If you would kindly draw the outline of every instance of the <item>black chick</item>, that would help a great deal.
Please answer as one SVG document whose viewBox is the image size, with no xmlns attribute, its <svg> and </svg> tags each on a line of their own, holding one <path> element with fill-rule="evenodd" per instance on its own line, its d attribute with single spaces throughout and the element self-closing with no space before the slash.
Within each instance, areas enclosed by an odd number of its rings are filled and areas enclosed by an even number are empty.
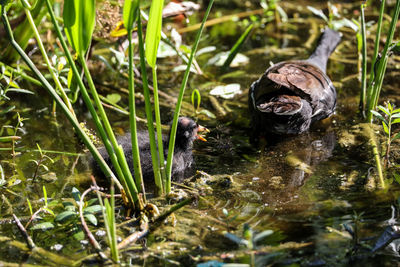
<svg viewBox="0 0 400 267">
<path fill-rule="evenodd" d="M 328 28 L 325 29 L 313 54 L 306 60 L 298 60 L 284 61 L 273 65 L 256 81 L 251 86 L 249 92 L 249 109 L 251 114 L 253 137 L 256 138 L 264 133 L 268 133 L 280 135 L 293 134 L 299 134 L 308 130 L 312 123 L 330 116 L 334 112 L 336 105 L 336 91 L 330 79 L 326 74 L 326 67 L 328 59 L 340 42 L 342 35 L 338 32 Z"/>
<path fill-rule="evenodd" d="M 183 178 L 185 172 L 191 165 L 193 161 L 192 150 L 193 141 L 197 139 L 204 141 L 206 141 L 206 139 L 197 133 L 204 132 L 209 132 L 206 128 L 201 126 L 188 117 L 180 117 L 178 121 L 176 137 L 172 170 L 172 178 Z M 150 146 L 149 136 L 147 131 L 140 131 L 138 134 L 138 142 L 143 178 L 145 182 L 150 183 L 154 181 L 154 178 Z M 129 133 L 125 135 L 117 138 L 118 143 L 122 146 L 131 172 L 134 173 L 131 142 L 131 134 Z M 95 176 L 104 177 L 100 168 L 92 158 L 91 165 Z M 113 166 L 105 148 L 103 146 L 98 150 L 108 165 Z M 166 160 L 168 151 L 169 135 L 162 135 L 163 140 L 164 154 Z"/>
</svg>

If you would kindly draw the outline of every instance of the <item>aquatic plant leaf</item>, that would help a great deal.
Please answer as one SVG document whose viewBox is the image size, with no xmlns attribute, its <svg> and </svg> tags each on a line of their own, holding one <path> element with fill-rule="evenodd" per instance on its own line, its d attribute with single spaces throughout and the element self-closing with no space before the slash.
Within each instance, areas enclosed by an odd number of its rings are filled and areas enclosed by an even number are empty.
<svg viewBox="0 0 400 267">
<path fill-rule="evenodd" d="M 396 134 L 392 139 L 392 141 L 396 140 L 396 139 L 400 138 L 400 132 Z"/>
<path fill-rule="evenodd" d="M 137 10 L 139 5 L 139 1 L 137 0 L 126 0 L 124 1 L 123 12 L 123 19 L 125 28 L 129 31 L 128 32 L 132 29 L 134 21 L 136 20 Z"/>
<path fill-rule="evenodd" d="M 379 113 L 377 111 L 371 110 L 371 113 L 375 116 L 380 120 L 385 122 L 386 123 L 387 123 L 386 119 Z"/>
<path fill-rule="evenodd" d="M 197 51 L 196 53 L 196 57 L 200 56 L 200 55 L 212 52 L 216 50 L 216 47 L 214 46 L 208 46 L 203 48 L 202 48 Z"/>
<path fill-rule="evenodd" d="M 75 239 L 79 241 L 83 240 L 85 239 L 85 235 L 83 231 L 81 230 L 73 235 L 74 239 Z"/>
<path fill-rule="evenodd" d="M 121 99 L 121 95 L 116 93 L 112 93 L 114 94 L 109 94 L 106 96 L 107 100 L 108 100 L 113 104 L 117 104 Z"/>
<path fill-rule="evenodd" d="M 256 243 L 263 240 L 265 238 L 273 234 L 275 232 L 272 230 L 266 230 L 254 236 L 254 240 L 253 238 L 254 243 Z"/>
<path fill-rule="evenodd" d="M 328 18 L 327 17 L 323 12 L 324 11 L 315 8 L 311 6 L 307 6 L 307 9 L 311 11 L 312 13 L 321 18 L 327 22 L 328 22 Z"/>
<path fill-rule="evenodd" d="M 393 125 L 394 124 L 400 123 L 400 118 L 395 118 L 397 119 L 392 120 L 391 124 Z M 392 116 L 392 118 L 393 118 L 393 117 Z"/>
<path fill-rule="evenodd" d="M 4 109 L 5 110 L 0 111 L 0 115 L 3 115 L 15 109 L 15 106 L 11 106 Z"/>
<path fill-rule="evenodd" d="M 231 99 L 237 94 L 243 93 L 242 92 L 240 88 L 240 84 L 234 83 L 233 84 L 229 84 L 224 86 L 218 86 L 213 89 L 210 91 L 210 95 L 213 95 L 221 97 L 225 99 Z"/>
<path fill-rule="evenodd" d="M 210 111 L 206 109 L 202 109 L 197 113 L 202 114 L 203 114 L 212 119 L 216 119 L 216 115 Z"/>
<path fill-rule="evenodd" d="M 249 246 L 249 241 L 239 237 L 233 234 L 229 233 L 225 233 L 224 236 L 235 243 L 239 245 L 243 245 L 247 247 Z"/>
<path fill-rule="evenodd" d="M 376 107 L 387 115 L 390 116 L 390 111 L 386 108 L 382 106 L 380 106 Z M 390 103 L 387 104 L 390 105 Z"/>
<path fill-rule="evenodd" d="M 390 47 L 390 51 L 397 55 L 400 55 L 400 42 L 396 42 L 398 43 L 393 44 L 391 48 Z"/>
<path fill-rule="evenodd" d="M 102 211 L 102 209 L 101 205 L 92 205 L 94 206 L 90 206 L 84 209 L 84 212 L 87 213 L 98 213 Z"/>
<path fill-rule="evenodd" d="M 155 67 L 157 56 L 158 46 L 161 38 L 162 16 L 162 12 L 164 1 L 162 0 L 152 0 L 151 4 L 148 23 L 147 28 L 145 43 L 145 51 L 146 59 L 149 65 L 153 68 Z"/>
<path fill-rule="evenodd" d="M 19 93 L 30 94 L 34 95 L 35 93 L 29 90 L 20 88 L 10 88 L 6 91 L 9 92 L 14 92 Z"/>
<path fill-rule="evenodd" d="M 86 202 L 87 207 L 88 206 L 90 206 L 99 201 L 97 200 L 99 199 L 93 198 L 89 200 Z"/>
<path fill-rule="evenodd" d="M 44 230 L 42 231 L 48 230 L 54 228 L 54 225 L 50 222 L 42 222 L 44 223 L 40 223 L 35 225 L 30 228 L 30 230 Z"/>
<path fill-rule="evenodd" d="M 73 211 L 67 210 L 62 212 L 56 216 L 55 221 L 58 222 L 63 223 L 69 220 L 70 219 L 75 218 L 77 215 L 77 213 Z"/>
<path fill-rule="evenodd" d="M 84 215 L 85 219 L 89 221 L 89 222 L 95 226 L 97 226 L 97 222 L 98 223 L 96 216 L 95 218 L 95 215 L 89 213 Z"/>
<path fill-rule="evenodd" d="M 72 190 L 72 195 L 75 201 L 79 203 L 81 198 L 81 194 L 77 188 L 73 187 Z"/>
<path fill-rule="evenodd" d="M 94 28 L 95 22 L 95 0 L 64 0 L 64 9 L 63 13 L 64 25 L 67 38 L 76 53 L 84 55 L 88 49 L 90 44 Z"/>
<path fill-rule="evenodd" d="M 386 123 L 382 121 L 382 125 L 385 133 L 388 134 L 389 134 L 389 130 L 387 124 Z"/>
</svg>

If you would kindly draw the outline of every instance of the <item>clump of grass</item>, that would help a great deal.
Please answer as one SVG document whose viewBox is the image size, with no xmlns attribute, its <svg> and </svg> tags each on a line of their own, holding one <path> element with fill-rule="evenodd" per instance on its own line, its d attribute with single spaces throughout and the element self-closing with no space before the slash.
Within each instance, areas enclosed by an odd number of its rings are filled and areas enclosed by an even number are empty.
<svg viewBox="0 0 400 267">
<path fill-rule="evenodd" d="M 371 110 L 372 114 L 381 121 L 386 138 L 386 150 L 384 160 L 384 167 L 387 168 L 390 164 L 389 158 L 391 145 L 394 140 L 400 138 L 400 133 L 393 133 L 393 125 L 400 123 L 400 109 L 395 109 L 395 106 L 388 101 L 385 106 L 378 105 L 378 109 L 383 113 L 383 115 L 377 111 Z"/>
<path fill-rule="evenodd" d="M 367 49 L 364 11 L 365 7 L 365 4 L 361 4 L 361 21 L 362 29 L 361 33 L 362 37 L 362 73 L 360 107 L 361 112 L 367 120 L 372 123 L 373 115 L 372 111 L 376 109 L 382 87 L 388 61 L 396 45 L 392 43 L 398 20 L 400 11 L 400 0 L 397 0 L 391 18 L 390 26 L 386 35 L 386 41 L 383 49 L 381 53 L 379 53 L 383 19 L 385 6 L 385 0 L 381 0 L 380 12 L 377 24 L 377 29 L 374 47 L 374 51 L 369 69 L 370 73 L 368 83 L 367 80 Z"/>
</svg>

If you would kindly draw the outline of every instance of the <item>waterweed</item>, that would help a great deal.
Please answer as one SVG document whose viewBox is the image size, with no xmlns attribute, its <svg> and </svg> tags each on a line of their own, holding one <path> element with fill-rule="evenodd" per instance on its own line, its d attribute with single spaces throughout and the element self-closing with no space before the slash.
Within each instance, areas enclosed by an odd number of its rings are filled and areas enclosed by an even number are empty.
<svg viewBox="0 0 400 267">
<path fill-rule="evenodd" d="M 400 132 L 396 133 L 393 133 L 393 125 L 400 123 L 400 108 L 395 110 L 395 106 L 390 103 L 391 102 L 386 102 L 385 106 L 380 105 L 377 107 L 383 114 L 383 115 L 377 111 L 371 110 L 371 113 L 381 121 L 386 138 L 386 150 L 384 160 L 384 167 L 387 168 L 390 164 L 389 157 L 391 145 L 392 142 L 400 137 Z"/>
</svg>

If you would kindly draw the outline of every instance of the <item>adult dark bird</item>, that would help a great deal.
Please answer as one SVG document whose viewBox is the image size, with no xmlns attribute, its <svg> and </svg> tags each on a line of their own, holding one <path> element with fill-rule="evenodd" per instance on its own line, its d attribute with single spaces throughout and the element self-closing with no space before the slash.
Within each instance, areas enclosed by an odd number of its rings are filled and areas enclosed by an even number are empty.
<svg viewBox="0 0 400 267">
<path fill-rule="evenodd" d="M 249 90 L 249 106 L 252 122 L 253 137 L 257 138 L 261 135 L 267 133 L 279 135 L 294 134 L 299 134 L 307 131 L 313 122 L 329 117 L 334 112 L 336 105 L 336 91 L 330 79 L 326 74 L 326 67 L 328 59 L 340 42 L 342 36 L 339 32 L 326 28 L 320 38 L 318 44 L 315 50 L 309 58 L 305 60 L 294 60 L 284 61 L 273 65 L 256 81 L 252 84 Z"/>
<path fill-rule="evenodd" d="M 172 170 L 172 177 L 182 178 L 185 172 L 191 165 L 193 161 L 192 150 L 193 141 L 197 139 L 204 141 L 207 140 L 200 134 L 208 131 L 208 129 L 198 124 L 191 119 L 186 117 L 180 117 L 178 121 L 176 137 Z M 150 147 L 149 134 L 144 131 L 139 131 L 138 136 L 139 149 L 143 178 L 146 183 L 154 182 L 154 178 Z M 129 167 L 132 173 L 134 172 L 133 163 L 131 141 L 131 134 L 129 133 L 125 135 L 118 137 L 117 140 L 122 147 L 126 156 Z M 104 177 L 100 168 L 95 161 L 96 160 L 91 159 L 91 165 L 95 176 Z M 109 166 L 112 166 L 111 161 L 107 153 L 106 149 L 103 147 L 98 150 Z M 163 135 L 164 156 L 167 157 L 169 140 L 169 135 Z"/>
</svg>

